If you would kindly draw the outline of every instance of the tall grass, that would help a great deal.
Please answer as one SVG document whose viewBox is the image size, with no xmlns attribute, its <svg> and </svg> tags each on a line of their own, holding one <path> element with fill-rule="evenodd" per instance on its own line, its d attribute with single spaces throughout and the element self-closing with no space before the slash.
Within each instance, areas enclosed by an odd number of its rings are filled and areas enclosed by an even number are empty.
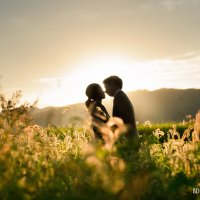
<svg viewBox="0 0 200 200">
<path fill-rule="evenodd" d="M 119 120 L 114 119 L 101 130 L 104 135 L 104 143 L 95 141 L 92 130 L 89 125 L 77 126 L 69 126 L 65 128 L 52 126 L 53 127 L 42 127 L 30 123 L 28 111 L 30 106 L 26 106 L 26 111 L 20 112 L 24 105 L 12 104 L 12 106 L 8 106 L 8 102 L 5 98 L 1 98 L 2 105 L 7 105 L 1 108 L 0 123 L 0 199 L 4 200 L 13 199 L 83 199 L 117 199 L 121 200 L 128 199 L 140 200 L 147 199 L 200 199 L 199 194 L 193 194 L 193 188 L 200 188 L 200 160 L 199 129 L 200 125 L 199 114 L 196 117 L 195 123 L 184 125 L 184 130 L 179 128 L 179 124 L 161 125 L 154 127 L 154 125 L 144 125 L 138 126 L 140 148 L 134 148 L 135 141 L 124 137 L 123 132 L 126 130 Z M 108 128 L 117 122 L 117 127 L 114 131 L 114 135 L 109 136 L 114 130 Z M 17 100 L 14 97 L 12 101 Z"/>
</svg>

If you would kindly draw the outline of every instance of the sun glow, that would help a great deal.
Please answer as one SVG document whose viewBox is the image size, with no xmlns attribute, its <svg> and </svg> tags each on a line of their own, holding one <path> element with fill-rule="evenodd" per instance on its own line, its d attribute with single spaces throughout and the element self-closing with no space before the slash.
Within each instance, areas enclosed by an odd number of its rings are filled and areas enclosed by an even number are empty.
<svg viewBox="0 0 200 200">
<path fill-rule="evenodd" d="M 79 65 L 75 66 L 73 71 L 67 73 L 61 77 L 41 79 L 43 80 L 40 80 L 48 85 L 48 89 L 41 95 L 40 99 L 41 103 L 41 107 L 47 105 L 62 106 L 80 102 L 84 102 L 86 99 L 85 90 L 87 86 L 91 83 L 98 83 L 104 88 L 102 82 L 105 78 L 111 75 L 116 75 L 122 78 L 124 84 L 123 89 L 125 91 L 131 91 L 139 89 L 147 89 L 151 90 L 155 89 L 159 87 L 159 80 L 157 80 L 156 75 L 152 69 L 152 68 L 156 70 L 158 67 L 156 63 L 139 62 L 126 56 L 112 55 L 101 55 L 97 56 L 94 56 L 80 63 Z"/>
</svg>

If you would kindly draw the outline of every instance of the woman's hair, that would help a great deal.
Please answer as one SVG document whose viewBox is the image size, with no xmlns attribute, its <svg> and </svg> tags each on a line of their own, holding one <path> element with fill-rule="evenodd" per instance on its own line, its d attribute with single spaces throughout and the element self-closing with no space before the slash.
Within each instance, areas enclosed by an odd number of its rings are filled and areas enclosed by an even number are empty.
<svg viewBox="0 0 200 200">
<path fill-rule="evenodd" d="M 85 94 L 87 95 L 88 99 L 98 100 L 106 98 L 105 97 L 105 95 L 100 85 L 96 83 L 91 83 L 93 84 L 88 85 L 86 89 Z"/>
<path fill-rule="evenodd" d="M 85 104 L 88 109 L 90 105 L 90 104 L 93 100 L 88 98 L 86 102 L 85 100 Z"/>
<path fill-rule="evenodd" d="M 122 79 L 117 76 L 113 76 L 115 75 L 111 76 L 107 78 L 103 81 L 104 84 L 111 85 L 115 85 L 117 88 L 122 89 L 123 85 L 123 83 Z"/>
</svg>

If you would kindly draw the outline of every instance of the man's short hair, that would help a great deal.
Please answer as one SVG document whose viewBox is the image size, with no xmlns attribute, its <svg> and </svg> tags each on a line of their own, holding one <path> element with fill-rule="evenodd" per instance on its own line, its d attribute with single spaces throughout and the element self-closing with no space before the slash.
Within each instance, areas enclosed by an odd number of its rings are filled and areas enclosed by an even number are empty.
<svg viewBox="0 0 200 200">
<path fill-rule="evenodd" d="M 104 84 L 111 85 L 115 85 L 120 89 L 122 89 L 123 85 L 123 83 L 122 79 L 117 76 L 113 75 L 114 76 L 111 76 L 107 78 L 103 81 Z"/>
</svg>

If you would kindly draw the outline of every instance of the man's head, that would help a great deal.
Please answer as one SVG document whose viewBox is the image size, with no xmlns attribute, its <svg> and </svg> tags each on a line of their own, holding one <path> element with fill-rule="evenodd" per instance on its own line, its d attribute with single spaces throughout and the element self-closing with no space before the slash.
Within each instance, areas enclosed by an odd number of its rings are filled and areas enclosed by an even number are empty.
<svg viewBox="0 0 200 200">
<path fill-rule="evenodd" d="M 103 81 L 106 91 L 105 89 L 105 92 L 110 96 L 114 96 L 115 92 L 120 89 L 122 89 L 123 84 L 122 79 L 121 79 L 117 76 L 111 76 L 107 78 Z"/>
</svg>

